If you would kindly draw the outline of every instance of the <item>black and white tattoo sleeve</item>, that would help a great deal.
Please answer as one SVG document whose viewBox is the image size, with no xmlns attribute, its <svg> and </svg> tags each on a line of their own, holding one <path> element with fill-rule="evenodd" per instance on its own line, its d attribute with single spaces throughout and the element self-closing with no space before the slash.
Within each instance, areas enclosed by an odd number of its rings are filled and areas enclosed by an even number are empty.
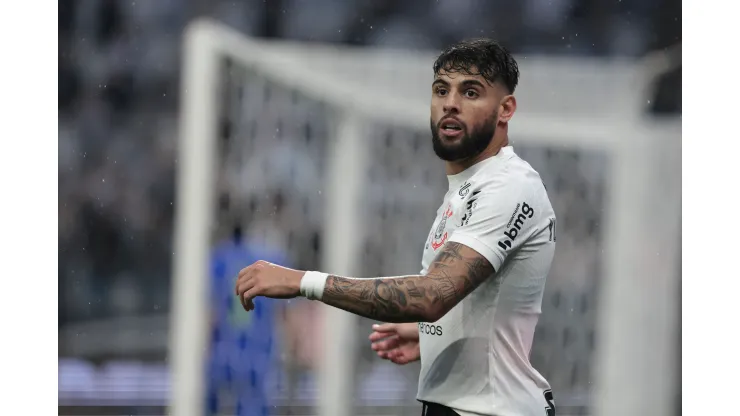
<svg viewBox="0 0 740 416">
<path fill-rule="evenodd" d="M 321 302 L 367 318 L 387 322 L 433 322 L 439 319 L 495 272 L 489 261 L 472 249 L 459 243 L 448 242 L 437 256 L 426 275 L 419 275 L 365 279 L 350 278 L 331 275 L 327 279 Z"/>
</svg>

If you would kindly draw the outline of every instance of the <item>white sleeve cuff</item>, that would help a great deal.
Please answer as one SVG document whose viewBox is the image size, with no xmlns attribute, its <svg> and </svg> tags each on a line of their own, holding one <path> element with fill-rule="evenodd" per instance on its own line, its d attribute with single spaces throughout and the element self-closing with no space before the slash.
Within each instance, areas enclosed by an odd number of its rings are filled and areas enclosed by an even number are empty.
<svg viewBox="0 0 740 416">
<path fill-rule="evenodd" d="M 451 242 L 456 242 L 462 244 L 471 248 L 487 259 L 493 267 L 494 271 L 498 272 L 500 267 L 504 261 L 504 258 L 499 253 L 492 249 L 486 244 L 477 238 L 470 235 L 458 233 L 454 233 L 449 240 Z"/>
</svg>

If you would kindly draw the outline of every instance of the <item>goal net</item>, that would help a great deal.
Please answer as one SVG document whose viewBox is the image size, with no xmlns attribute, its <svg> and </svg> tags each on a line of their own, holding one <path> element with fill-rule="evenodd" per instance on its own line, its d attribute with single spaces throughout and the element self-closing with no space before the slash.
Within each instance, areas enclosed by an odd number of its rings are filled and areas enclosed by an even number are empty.
<svg viewBox="0 0 740 416">
<path fill-rule="evenodd" d="M 172 367 L 171 415 L 203 415 L 207 377 L 206 361 L 211 313 L 209 256 L 215 244 L 229 236 L 235 225 L 241 226 L 246 237 L 285 253 L 286 262 L 295 268 L 368 277 L 418 273 L 424 238 L 447 186 L 443 167 L 432 151 L 428 128 L 433 52 L 375 50 L 254 40 L 209 21 L 198 21 L 187 31 L 183 74 L 170 363 Z M 516 93 L 520 109 L 509 130 L 515 150 L 541 173 L 558 216 L 557 251 L 547 287 L 531 357 L 534 366 L 551 382 L 560 414 L 672 414 L 676 377 L 680 239 L 680 120 L 650 120 L 644 113 L 650 77 L 644 66 L 631 61 L 519 56 L 522 83 Z M 271 366 L 267 391 L 276 414 L 319 414 L 328 416 L 406 414 L 414 403 L 419 365 L 397 367 L 374 357 L 367 340 L 371 322 L 325 306 L 295 300 L 285 310 L 298 320 L 278 342 L 282 352 Z M 233 367 L 243 365 L 236 354 Z M 287 348 L 297 342 L 300 350 Z"/>
</svg>

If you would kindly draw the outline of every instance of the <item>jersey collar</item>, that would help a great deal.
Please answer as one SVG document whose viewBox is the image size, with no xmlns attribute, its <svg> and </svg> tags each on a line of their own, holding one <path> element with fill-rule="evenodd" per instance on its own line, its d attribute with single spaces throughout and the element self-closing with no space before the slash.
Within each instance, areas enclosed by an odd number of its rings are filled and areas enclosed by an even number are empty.
<svg viewBox="0 0 740 416">
<path fill-rule="evenodd" d="M 465 170 L 455 175 L 447 175 L 450 189 L 455 188 L 461 185 L 484 167 L 487 166 L 500 163 L 504 160 L 508 159 L 513 153 L 513 147 L 509 145 L 509 146 L 502 147 L 496 155 L 479 162 Z"/>
</svg>

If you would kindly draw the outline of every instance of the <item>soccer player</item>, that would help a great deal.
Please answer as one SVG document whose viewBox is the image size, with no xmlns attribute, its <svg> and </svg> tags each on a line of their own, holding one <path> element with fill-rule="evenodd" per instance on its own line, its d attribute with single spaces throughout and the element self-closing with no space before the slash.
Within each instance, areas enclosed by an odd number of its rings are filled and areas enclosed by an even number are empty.
<svg viewBox="0 0 740 416">
<path fill-rule="evenodd" d="M 313 271 L 303 272 L 260 261 L 240 271 L 235 290 L 246 310 L 252 310 L 254 297 L 290 298 L 301 295 L 370 319 L 392 323 L 379 326 L 371 336 L 379 356 L 400 364 L 419 359 L 421 364 L 417 399 L 423 403 L 423 415 L 456 415 L 539 416 L 556 414 L 550 384 L 530 364 L 529 355 L 542 300 L 545 283 L 555 252 L 555 215 L 539 173 L 516 155 L 508 139 L 508 126 L 518 106 L 513 95 L 519 76 L 518 65 L 508 51 L 493 40 L 464 41 L 448 48 L 434 61 L 430 121 L 433 150 L 444 161 L 449 187 L 424 245 L 421 272 L 417 275 L 368 279 L 337 276 Z"/>
</svg>

